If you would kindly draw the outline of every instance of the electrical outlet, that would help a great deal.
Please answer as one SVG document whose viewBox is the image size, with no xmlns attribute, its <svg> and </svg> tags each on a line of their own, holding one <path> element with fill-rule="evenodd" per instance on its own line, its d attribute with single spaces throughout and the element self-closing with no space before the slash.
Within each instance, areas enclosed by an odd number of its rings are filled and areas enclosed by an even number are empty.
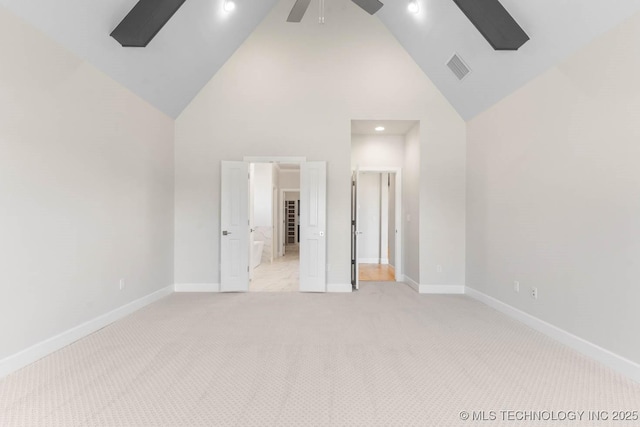
<svg viewBox="0 0 640 427">
<path fill-rule="evenodd" d="M 517 293 L 521 292 L 520 291 L 520 283 L 519 281 L 515 281 L 513 282 L 514 286 L 514 291 Z"/>
<path fill-rule="evenodd" d="M 531 297 L 536 300 L 538 299 L 538 291 L 536 287 L 532 287 L 531 290 Z"/>
<path fill-rule="evenodd" d="M 122 290 L 125 288 L 125 281 L 124 279 L 120 279 L 119 284 L 119 289 Z"/>
<path fill-rule="evenodd" d="M 441 265 L 437 265 L 436 267 L 436 271 L 439 273 L 442 273 L 443 271 L 443 269 Z"/>
</svg>

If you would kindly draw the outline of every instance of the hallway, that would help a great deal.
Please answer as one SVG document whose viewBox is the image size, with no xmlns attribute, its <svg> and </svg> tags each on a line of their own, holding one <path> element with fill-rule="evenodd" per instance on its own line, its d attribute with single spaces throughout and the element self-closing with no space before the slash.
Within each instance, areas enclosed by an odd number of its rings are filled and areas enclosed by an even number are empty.
<svg viewBox="0 0 640 427">
<path fill-rule="evenodd" d="M 395 281 L 395 271 L 393 266 L 386 264 L 364 264 L 360 263 L 359 266 L 359 277 L 360 281 Z"/>
<path fill-rule="evenodd" d="M 253 278 L 250 283 L 249 288 L 249 292 L 297 292 L 299 289 L 299 251 L 297 245 L 287 245 L 286 254 L 282 257 L 275 258 L 272 263 L 262 263 L 253 271 Z"/>
</svg>

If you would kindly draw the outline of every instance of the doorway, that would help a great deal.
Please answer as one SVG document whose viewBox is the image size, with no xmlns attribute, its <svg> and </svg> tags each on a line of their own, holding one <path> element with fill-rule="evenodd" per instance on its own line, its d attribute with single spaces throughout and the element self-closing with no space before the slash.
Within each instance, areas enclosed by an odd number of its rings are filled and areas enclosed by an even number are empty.
<svg viewBox="0 0 640 427">
<path fill-rule="evenodd" d="M 353 171 L 352 190 L 352 283 L 354 288 L 358 290 L 360 281 L 392 282 L 401 281 L 401 250 L 402 245 L 401 222 L 401 170 L 393 168 L 379 170 L 368 168 Z"/>
<path fill-rule="evenodd" d="M 299 215 L 300 193 L 300 164 L 270 163 L 250 163 L 250 244 L 251 262 L 249 292 L 290 292 L 299 290 Z"/>
<path fill-rule="evenodd" d="M 243 162 L 223 160 L 221 168 L 221 229 L 220 288 L 221 292 L 278 291 L 326 292 L 326 162 L 310 162 L 297 158 L 246 158 Z M 277 200 L 280 177 L 275 172 L 283 165 L 285 169 L 296 170 L 298 175 L 297 226 L 298 254 L 290 247 L 291 259 L 281 259 L 279 241 L 280 212 L 285 213 L 277 207 L 285 200 Z M 297 271 L 288 271 L 295 265 Z M 286 262 L 288 270 L 283 268 Z"/>
<path fill-rule="evenodd" d="M 359 289 L 360 279 L 405 281 L 412 279 L 406 275 L 408 267 L 416 277 L 416 261 L 419 257 L 419 235 L 420 165 L 419 161 L 420 133 L 420 120 L 372 120 L 351 120 L 351 168 L 352 172 L 351 193 L 351 282 L 354 289 Z M 374 207 L 363 205 L 360 199 L 369 192 L 373 194 Z M 372 227 L 379 235 L 368 235 Z M 367 188 L 367 181 L 373 181 L 374 187 Z M 360 184 L 361 179 L 365 182 L 364 187 Z M 389 229 L 384 228 L 385 220 Z"/>
</svg>

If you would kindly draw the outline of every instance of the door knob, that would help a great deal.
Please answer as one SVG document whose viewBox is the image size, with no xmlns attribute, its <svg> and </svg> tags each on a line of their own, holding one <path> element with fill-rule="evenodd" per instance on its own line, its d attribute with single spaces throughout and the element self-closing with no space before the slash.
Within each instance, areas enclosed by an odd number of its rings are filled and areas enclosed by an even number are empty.
<svg viewBox="0 0 640 427">
<path fill-rule="evenodd" d="M 228 230 L 225 230 L 222 232 L 223 236 L 224 236 L 232 234 L 233 233 L 226 231 Z"/>
</svg>

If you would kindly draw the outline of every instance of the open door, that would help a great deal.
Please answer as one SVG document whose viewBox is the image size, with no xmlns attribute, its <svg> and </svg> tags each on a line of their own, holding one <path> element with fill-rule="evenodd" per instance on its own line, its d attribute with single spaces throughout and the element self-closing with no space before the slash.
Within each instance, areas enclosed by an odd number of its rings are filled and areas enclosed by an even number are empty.
<svg viewBox="0 0 640 427">
<path fill-rule="evenodd" d="M 249 169 L 248 163 L 235 161 L 222 161 L 221 168 L 221 262 L 220 266 L 221 276 L 220 292 L 245 292 L 249 290 Z"/>
<path fill-rule="evenodd" d="M 356 290 L 359 289 L 359 277 L 358 244 L 358 238 L 361 233 L 358 229 L 359 221 L 358 210 L 359 212 L 358 185 L 359 171 L 357 168 L 352 175 L 352 180 L 351 227 L 351 276 L 352 288 Z"/>
<path fill-rule="evenodd" d="M 300 170 L 300 292 L 326 292 L 326 162 L 302 162 Z"/>
</svg>

